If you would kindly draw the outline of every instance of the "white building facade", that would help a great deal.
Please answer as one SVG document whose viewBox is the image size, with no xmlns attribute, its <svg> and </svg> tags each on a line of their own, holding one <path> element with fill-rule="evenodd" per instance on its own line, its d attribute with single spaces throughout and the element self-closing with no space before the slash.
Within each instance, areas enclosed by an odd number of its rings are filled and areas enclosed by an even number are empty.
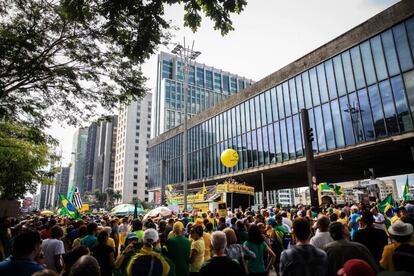
<svg viewBox="0 0 414 276">
<path fill-rule="evenodd" d="M 132 203 L 134 198 L 147 201 L 148 197 L 147 185 L 148 181 L 148 157 L 147 148 L 151 130 L 151 102 L 152 95 L 148 94 L 140 100 L 120 109 L 118 117 L 118 125 L 116 135 L 114 181 L 114 190 L 121 192 L 122 199 L 114 203 Z"/>
</svg>

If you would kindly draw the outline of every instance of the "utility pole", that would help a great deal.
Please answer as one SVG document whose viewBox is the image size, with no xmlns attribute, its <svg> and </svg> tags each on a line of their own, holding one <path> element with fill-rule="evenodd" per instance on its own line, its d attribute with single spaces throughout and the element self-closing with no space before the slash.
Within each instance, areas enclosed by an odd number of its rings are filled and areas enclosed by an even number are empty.
<svg viewBox="0 0 414 276">
<path fill-rule="evenodd" d="M 313 130 L 310 126 L 309 121 L 309 117 L 307 109 L 301 109 L 301 114 L 303 134 L 305 147 L 305 153 L 307 169 L 307 174 L 308 184 L 310 192 L 311 206 L 319 208 L 319 203 L 317 191 L 318 187 L 317 184 L 317 180 L 315 170 L 315 166 L 313 150 L 312 143 L 314 139 L 313 136 Z"/>
</svg>

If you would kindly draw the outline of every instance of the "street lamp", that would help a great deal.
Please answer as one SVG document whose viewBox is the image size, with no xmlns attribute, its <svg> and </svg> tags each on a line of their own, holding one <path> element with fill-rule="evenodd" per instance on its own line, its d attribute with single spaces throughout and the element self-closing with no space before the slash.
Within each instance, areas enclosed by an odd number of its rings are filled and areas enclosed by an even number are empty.
<svg viewBox="0 0 414 276">
<path fill-rule="evenodd" d="M 183 179 L 184 201 L 184 210 L 187 210 L 187 197 L 188 193 L 187 188 L 187 166 L 188 162 L 187 157 L 187 120 L 188 106 L 187 108 L 188 102 L 188 79 L 189 69 L 192 61 L 194 61 L 202 52 L 192 50 L 194 46 L 194 40 L 191 47 L 191 49 L 185 42 L 185 37 L 183 45 L 177 44 L 171 52 L 176 55 L 178 55 L 183 63 L 184 67 L 183 69 L 184 73 L 184 123 L 183 128 L 184 126 L 183 135 Z"/>
</svg>

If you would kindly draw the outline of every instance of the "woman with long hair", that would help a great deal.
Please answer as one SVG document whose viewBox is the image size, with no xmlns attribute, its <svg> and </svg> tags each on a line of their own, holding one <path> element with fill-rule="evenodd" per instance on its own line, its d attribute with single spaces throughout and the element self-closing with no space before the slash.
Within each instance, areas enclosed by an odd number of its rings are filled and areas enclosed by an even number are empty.
<svg viewBox="0 0 414 276">
<path fill-rule="evenodd" d="M 265 276 L 267 275 L 275 260 L 275 255 L 269 246 L 265 243 L 264 238 L 258 226 L 254 224 L 251 224 L 248 233 L 248 239 L 244 244 L 245 250 L 250 250 L 256 255 L 256 259 L 250 259 L 248 262 L 248 268 L 249 276 Z M 266 267 L 265 264 L 264 257 L 266 253 L 271 258 Z"/>
</svg>

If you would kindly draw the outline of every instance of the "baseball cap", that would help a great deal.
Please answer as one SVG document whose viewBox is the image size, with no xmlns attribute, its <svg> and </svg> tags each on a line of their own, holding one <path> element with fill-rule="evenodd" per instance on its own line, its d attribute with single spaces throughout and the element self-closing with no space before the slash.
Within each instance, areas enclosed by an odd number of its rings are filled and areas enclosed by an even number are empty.
<svg viewBox="0 0 414 276">
<path fill-rule="evenodd" d="M 146 243 L 153 243 L 157 242 L 159 238 L 158 233 L 155 229 L 151 228 L 148 229 L 144 231 L 143 241 Z"/>
<path fill-rule="evenodd" d="M 367 276 L 375 276 L 376 274 L 373 268 L 366 262 L 360 259 L 349 259 L 339 271 L 338 269 L 337 275 L 358 276 L 362 275 Z"/>
<path fill-rule="evenodd" d="M 182 231 L 184 228 L 184 226 L 182 222 L 178 221 L 174 223 L 173 226 L 173 230 L 178 230 Z"/>
<path fill-rule="evenodd" d="M 126 240 L 129 240 L 134 239 L 138 240 L 138 236 L 134 233 L 128 233 L 127 238 L 126 236 Z"/>
</svg>

